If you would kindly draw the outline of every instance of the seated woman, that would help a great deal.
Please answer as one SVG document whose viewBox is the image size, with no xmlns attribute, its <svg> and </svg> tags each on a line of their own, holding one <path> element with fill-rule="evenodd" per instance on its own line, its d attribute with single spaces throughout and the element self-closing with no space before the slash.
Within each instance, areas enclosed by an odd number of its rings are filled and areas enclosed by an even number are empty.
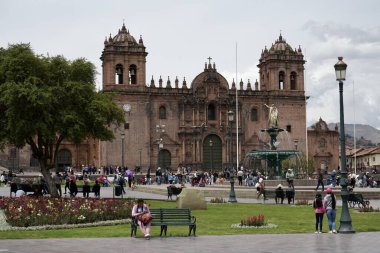
<svg viewBox="0 0 380 253">
<path fill-rule="evenodd" d="M 295 191 L 293 187 L 289 186 L 286 191 L 286 197 L 288 200 L 288 204 L 291 204 L 292 201 L 294 205 L 294 201 Z"/>
<path fill-rule="evenodd" d="M 132 209 L 132 217 L 134 217 L 136 218 L 138 223 L 141 231 L 144 235 L 144 236 L 148 241 L 150 238 L 150 234 L 151 220 L 144 220 L 143 217 L 146 214 L 150 214 L 150 212 L 149 207 L 145 204 L 143 199 L 138 199 L 137 202 L 138 203 L 134 205 Z"/>
<path fill-rule="evenodd" d="M 275 199 L 276 205 L 279 201 L 280 200 L 281 200 L 281 204 L 283 204 L 283 201 L 285 197 L 284 189 L 283 191 L 282 186 L 280 183 L 275 190 Z"/>
<path fill-rule="evenodd" d="M 257 191 L 257 199 L 259 199 L 262 194 L 265 201 L 266 199 L 267 201 L 265 190 L 265 183 L 263 178 L 260 178 L 258 182 L 257 182 L 255 186 Z"/>
</svg>

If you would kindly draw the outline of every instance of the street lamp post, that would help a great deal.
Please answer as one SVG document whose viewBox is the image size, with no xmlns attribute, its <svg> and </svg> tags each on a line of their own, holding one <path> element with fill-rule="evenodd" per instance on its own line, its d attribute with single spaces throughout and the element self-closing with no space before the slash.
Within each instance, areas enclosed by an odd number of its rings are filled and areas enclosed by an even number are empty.
<svg viewBox="0 0 380 253">
<path fill-rule="evenodd" d="M 346 157 L 345 146 L 345 137 L 344 118 L 343 95 L 343 81 L 345 80 L 347 64 L 343 62 L 343 57 L 338 57 L 338 62 L 334 65 L 336 76 L 336 80 L 339 81 L 339 89 L 340 111 L 340 134 L 341 156 L 341 178 L 340 183 L 341 187 L 342 209 L 340 221 L 340 226 L 338 230 L 339 233 L 355 233 L 355 230 L 353 229 L 348 207 L 348 198 L 349 194 L 347 188 L 348 181 L 347 178 Z"/>
<path fill-rule="evenodd" d="M 159 162 L 158 166 L 162 166 L 164 171 L 166 171 L 166 168 L 164 168 L 162 153 L 161 152 L 164 146 L 163 140 L 163 136 L 165 132 L 165 129 L 166 125 L 161 124 L 161 120 L 160 119 L 160 124 L 156 125 L 156 131 L 159 135 L 158 144 L 158 164 Z"/>
<path fill-rule="evenodd" d="M 209 144 L 210 148 L 210 152 L 211 164 L 211 170 L 213 170 L 213 142 L 210 138 Z"/>
<path fill-rule="evenodd" d="M 232 142 L 232 124 L 234 119 L 234 115 L 233 111 L 229 111 L 228 114 L 229 127 L 230 139 L 230 180 L 230 191 L 229 198 L 228 202 L 235 203 L 237 202 L 234 187 L 234 174 L 233 161 Z"/>
<path fill-rule="evenodd" d="M 141 160 L 142 156 L 141 158 L 142 154 L 142 150 L 140 147 L 139 152 L 139 166 L 141 169 Z"/>
<path fill-rule="evenodd" d="M 123 131 L 121 134 L 121 154 L 122 152 L 121 156 L 121 160 L 122 168 L 124 168 L 124 144 L 125 134 Z"/>
</svg>

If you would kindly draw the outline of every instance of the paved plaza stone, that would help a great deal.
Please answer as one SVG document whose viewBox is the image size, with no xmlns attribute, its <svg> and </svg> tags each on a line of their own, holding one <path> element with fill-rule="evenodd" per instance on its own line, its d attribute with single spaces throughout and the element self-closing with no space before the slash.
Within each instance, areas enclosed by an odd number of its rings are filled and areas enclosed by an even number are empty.
<svg viewBox="0 0 380 253">
<path fill-rule="evenodd" d="M 341 234 L 286 234 L 264 235 L 240 235 L 218 236 L 176 237 L 153 237 L 149 241 L 142 238 L 138 238 L 122 237 L 118 238 L 60 239 L 34 239 L 0 240 L 0 252 L 24 253 L 55 253 L 68 252 L 72 253 L 81 252 L 133 253 L 134 252 L 174 253 L 228 252 L 238 253 L 249 252 L 261 253 L 280 252 L 331 252 L 340 253 L 363 252 L 378 252 L 378 245 L 377 243 L 380 239 L 380 233 L 371 233 Z"/>
<path fill-rule="evenodd" d="M 380 232 L 369 232 L 367 233 L 343 234 L 316 234 L 312 233 L 304 234 L 233 235 L 213 236 L 203 235 L 199 235 L 195 237 L 153 237 L 148 241 L 143 238 L 120 237 L 116 238 L 86 238 L 54 239 L 8 239 L 0 240 L 0 252 L 29 253 L 40 253 L 47 252 L 51 253 L 60 252 L 70 253 L 83 252 L 104 252 L 111 253 L 150 252 L 154 253 L 189 252 L 232 252 L 236 253 L 245 252 L 344 252 L 378 252 L 378 243 L 376 242 L 380 241 Z M 127 189 L 124 197 L 167 200 L 167 195 L 145 192 L 141 192 L 137 190 L 133 191 Z M 101 191 L 101 197 L 113 197 L 112 187 L 104 187 Z M 256 198 L 242 198 L 237 201 L 243 203 L 264 203 Z M 0 187 L 0 196 L 9 196 L 10 187 Z M 380 200 L 371 200 L 371 205 L 377 208 L 380 206 Z M 147 187 L 158 188 L 156 187 L 166 188 L 166 185 L 156 186 L 145 186 Z M 274 201 L 270 200 L 265 202 L 269 204 L 274 204 Z M 380 193 L 380 189 L 373 189 L 377 191 Z M 112 229 L 112 227 L 108 227 L 104 229 Z"/>
</svg>

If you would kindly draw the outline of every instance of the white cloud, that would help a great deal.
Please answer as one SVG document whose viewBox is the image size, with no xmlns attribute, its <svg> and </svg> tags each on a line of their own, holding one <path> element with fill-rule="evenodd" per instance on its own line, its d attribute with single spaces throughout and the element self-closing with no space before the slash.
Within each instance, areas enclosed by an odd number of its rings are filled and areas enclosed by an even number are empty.
<svg viewBox="0 0 380 253">
<path fill-rule="evenodd" d="M 308 62 L 306 79 L 307 85 L 307 94 L 312 97 L 308 105 L 308 124 L 314 123 L 315 115 L 323 115 L 323 119 L 329 122 L 339 122 L 339 110 L 336 110 L 339 105 L 338 84 L 335 80 L 333 67 L 337 60 L 336 56 L 344 56 L 344 61 L 348 64 L 346 81 L 344 83 L 344 91 L 345 123 L 355 123 L 369 124 L 377 128 L 380 127 L 378 107 L 380 107 L 380 91 L 378 84 L 380 77 L 380 27 L 367 28 L 369 27 L 360 28 L 351 26 L 332 23 L 319 23 L 314 21 L 308 23 L 304 26 L 305 30 L 309 32 L 312 37 L 307 57 L 309 58 Z"/>
</svg>

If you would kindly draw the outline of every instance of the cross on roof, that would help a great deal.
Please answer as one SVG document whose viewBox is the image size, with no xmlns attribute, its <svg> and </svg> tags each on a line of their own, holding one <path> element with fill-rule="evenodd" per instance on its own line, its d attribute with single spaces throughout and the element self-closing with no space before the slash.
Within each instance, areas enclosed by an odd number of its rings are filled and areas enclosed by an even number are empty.
<svg viewBox="0 0 380 253">
<path fill-rule="evenodd" d="M 211 62 L 212 58 L 210 57 L 206 58 L 209 60 L 209 64 L 211 64 Z"/>
</svg>

